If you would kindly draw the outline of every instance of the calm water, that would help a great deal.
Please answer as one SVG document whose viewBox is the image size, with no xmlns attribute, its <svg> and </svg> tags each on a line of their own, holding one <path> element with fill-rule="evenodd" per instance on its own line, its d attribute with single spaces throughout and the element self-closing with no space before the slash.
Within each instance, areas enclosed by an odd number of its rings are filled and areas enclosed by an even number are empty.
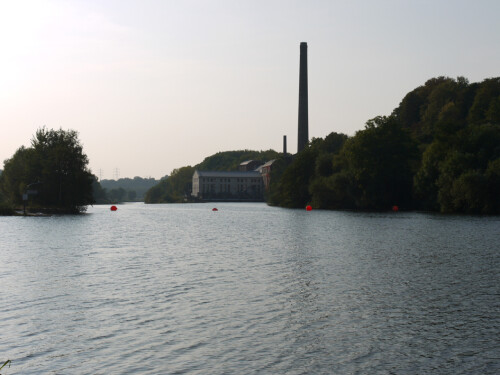
<svg viewBox="0 0 500 375">
<path fill-rule="evenodd" d="M 217 204 L 219 212 L 211 212 L 213 205 L 121 205 L 116 213 L 103 206 L 89 208 L 88 214 L 76 217 L 0 217 L 0 361 L 12 359 L 12 366 L 1 374 L 408 374 L 500 374 L 500 218 L 431 215 L 417 213 L 377 214 L 291 210 L 267 207 L 263 204 Z"/>
</svg>

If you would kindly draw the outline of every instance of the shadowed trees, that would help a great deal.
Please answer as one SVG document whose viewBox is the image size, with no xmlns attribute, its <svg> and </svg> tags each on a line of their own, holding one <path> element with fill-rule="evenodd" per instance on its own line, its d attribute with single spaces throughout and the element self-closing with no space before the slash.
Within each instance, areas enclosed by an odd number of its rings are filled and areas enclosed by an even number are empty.
<svg viewBox="0 0 500 375">
<path fill-rule="evenodd" d="M 289 207 L 303 207 L 308 202 L 318 208 L 341 209 L 366 209 L 383 210 L 395 205 L 405 208 L 412 208 L 446 212 L 456 212 L 480 214 L 500 214 L 500 78 L 491 78 L 479 83 L 470 83 L 463 77 L 453 79 L 446 77 L 436 77 L 408 93 L 389 117 L 378 117 L 368 121 L 365 128 L 346 140 L 336 152 L 327 154 L 317 147 L 328 140 L 314 139 L 305 150 L 296 155 L 289 165 L 278 169 L 271 182 L 271 191 L 268 195 L 268 203 Z"/>
<path fill-rule="evenodd" d="M 278 204 L 285 207 L 303 207 L 309 203 L 316 208 L 339 209 L 382 209 L 396 204 L 408 207 L 412 206 L 412 180 L 418 157 L 417 148 L 408 131 L 402 128 L 394 118 L 378 117 L 368 122 L 365 129 L 356 133 L 354 137 L 348 139 L 346 135 L 332 133 L 324 139 L 313 139 L 307 148 L 297 155 L 283 173 L 278 184 L 273 186 L 271 204 Z"/>
<path fill-rule="evenodd" d="M 183 202 L 189 200 L 191 194 L 192 178 L 195 169 L 189 165 L 178 169 L 174 169 L 169 177 L 162 179 L 159 183 L 148 190 L 145 197 L 145 203 L 174 203 Z"/>
<path fill-rule="evenodd" d="M 20 205 L 23 201 L 23 196 L 28 190 L 32 190 L 30 196 L 30 204 L 39 208 L 48 209 L 66 213 L 76 213 L 85 211 L 87 206 L 93 203 L 92 185 L 95 178 L 88 168 L 88 158 L 83 152 L 83 148 L 78 138 L 78 132 L 71 130 L 49 130 L 45 128 L 40 128 L 31 141 L 31 147 L 20 147 L 11 158 L 6 160 L 4 164 L 4 170 L 0 178 L 0 188 L 7 199 L 14 205 Z"/>
</svg>

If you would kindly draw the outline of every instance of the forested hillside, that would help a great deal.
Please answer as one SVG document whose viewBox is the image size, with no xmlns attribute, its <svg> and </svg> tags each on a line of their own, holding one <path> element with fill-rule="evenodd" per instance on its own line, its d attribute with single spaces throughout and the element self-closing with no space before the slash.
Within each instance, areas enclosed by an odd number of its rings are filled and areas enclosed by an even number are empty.
<svg viewBox="0 0 500 375">
<path fill-rule="evenodd" d="M 378 117 L 368 121 L 364 129 L 357 132 L 353 137 L 332 133 L 324 139 L 313 139 L 305 150 L 298 154 L 291 162 L 280 160 L 273 171 L 271 191 L 268 197 L 268 203 L 288 207 L 302 207 L 309 203 L 317 208 L 338 209 L 367 209 L 384 210 L 396 205 L 404 209 L 420 209 L 447 212 L 500 214 L 500 78 L 487 79 L 480 83 L 470 83 L 463 77 L 456 78 L 438 77 L 429 80 L 423 85 L 408 93 L 391 115 Z"/>
<path fill-rule="evenodd" d="M 159 183 L 160 181 L 153 178 L 142 178 L 137 176 L 132 179 L 130 178 L 121 178 L 117 180 L 112 180 L 104 179 L 99 181 L 103 189 L 105 189 L 105 194 L 110 201 L 142 201 L 147 191 L 153 186 Z"/>
</svg>

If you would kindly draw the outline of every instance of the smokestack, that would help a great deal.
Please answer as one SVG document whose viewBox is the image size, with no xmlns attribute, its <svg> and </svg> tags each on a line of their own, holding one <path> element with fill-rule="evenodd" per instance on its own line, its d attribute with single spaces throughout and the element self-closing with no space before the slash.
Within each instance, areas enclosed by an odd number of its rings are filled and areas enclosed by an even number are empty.
<svg viewBox="0 0 500 375">
<path fill-rule="evenodd" d="M 287 151 L 287 137 L 285 134 L 283 137 L 283 153 L 286 157 Z"/>
<path fill-rule="evenodd" d="M 299 87 L 299 98 L 298 121 L 298 143 L 297 152 L 303 151 L 308 142 L 308 89 L 307 66 L 307 43 L 303 41 L 300 45 L 300 64 Z"/>
</svg>

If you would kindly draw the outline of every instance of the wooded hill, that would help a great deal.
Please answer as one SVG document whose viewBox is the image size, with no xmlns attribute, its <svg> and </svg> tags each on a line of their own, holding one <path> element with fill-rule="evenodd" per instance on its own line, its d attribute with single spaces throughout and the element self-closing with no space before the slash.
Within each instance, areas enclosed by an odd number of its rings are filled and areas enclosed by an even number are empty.
<svg viewBox="0 0 500 375">
<path fill-rule="evenodd" d="M 121 178 L 117 180 L 104 179 L 99 181 L 101 186 L 105 190 L 104 193 L 106 197 L 109 201 L 119 202 L 128 201 L 143 201 L 146 193 L 149 189 L 161 181 L 153 178 L 142 178 L 137 176 L 133 178 Z"/>
<path fill-rule="evenodd" d="M 351 137 L 341 134 L 333 133 L 322 139 L 313 139 L 306 148 L 290 162 L 282 159 L 277 162 L 272 173 L 271 190 L 267 200 L 270 204 L 288 207 L 304 207 L 307 203 L 316 208 L 386 210 L 396 205 L 403 209 L 417 209 L 446 212 L 492 214 L 500 214 L 500 78 L 489 78 L 480 83 L 470 83 L 463 77 L 456 78 L 438 77 L 430 80 L 408 93 L 391 115 L 377 117 L 367 122 L 365 128 Z"/>
</svg>

